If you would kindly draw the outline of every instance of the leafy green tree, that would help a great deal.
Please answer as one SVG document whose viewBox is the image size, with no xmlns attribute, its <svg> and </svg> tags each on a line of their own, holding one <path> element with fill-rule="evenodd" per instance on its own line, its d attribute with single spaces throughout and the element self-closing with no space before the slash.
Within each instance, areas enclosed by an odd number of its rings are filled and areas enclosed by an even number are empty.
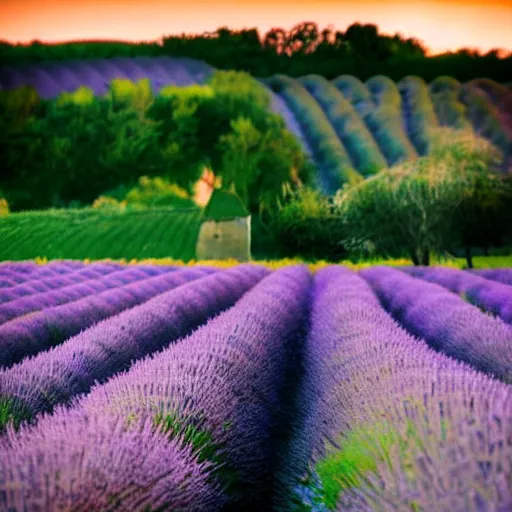
<svg viewBox="0 0 512 512">
<path fill-rule="evenodd" d="M 450 244 L 453 231 L 453 217 L 463 195 L 463 190 L 454 176 L 449 174 L 448 169 L 437 161 L 424 157 L 412 162 L 408 162 L 370 178 L 361 184 L 342 191 L 338 194 L 337 203 L 345 230 L 345 244 L 349 250 L 358 254 L 389 257 L 409 256 L 415 264 L 428 265 L 430 252 L 443 250 Z"/>
<path fill-rule="evenodd" d="M 510 229 L 507 222 L 503 223 L 496 222 L 501 215 L 504 220 L 508 214 L 506 205 L 510 198 L 510 180 L 496 172 L 501 157 L 498 151 L 486 141 L 476 137 L 470 132 L 457 133 L 444 128 L 434 137 L 432 154 L 397 166 L 374 177 L 359 185 L 340 191 L 336 201 L 345 232 L 345 245 L 351 250 L 360 254 L 399 257 L 407 255 L 417 264 L 428 265 L 431 251 L 439 252 L 460 247 L 470 248 L 474 244 L 491 243 L 502 238 Z"/>
<path fill-rule="evenodd" d="M 431 157 L 450 163 L 464 192 L 464 196 L 454 217 L 457 235 L 453 240 L 464 248 L 468 266 L 472 269 L 472 247 L 478 247 L 487 252 L 490 247 L 502 245 L 512 233 L 512 216 L 509 206 L 512 199 L 512 180 L 509 175 L 499 172 L 502 160 L 501 152 L 488 141 L 475 135 L 471 130 L 452 131 L 447 129 L 438 131 L 433 142 Z"/>
<path fill-rule="evenodd" d="M 263 143 L 262 139 L 263 137 L 261 132 L 255 128 L 251 120 L 241 117 L 239 117 L 231 122 L 232 131 L 219 137 L 219 148 L 222 155 L 222 166 L 218 172 L 223 178 L 223 182 L 227 185 L 233 185 L 236 192 L 246 206 L 249 204 L 249 189 L 256 179 L 259 172 L 259 164 L 261 157 Z"/>
</svg>

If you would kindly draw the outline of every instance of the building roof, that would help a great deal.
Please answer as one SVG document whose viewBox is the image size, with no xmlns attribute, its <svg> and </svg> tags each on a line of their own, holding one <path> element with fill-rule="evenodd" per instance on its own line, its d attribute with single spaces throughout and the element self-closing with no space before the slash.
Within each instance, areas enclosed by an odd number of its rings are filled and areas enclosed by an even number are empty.
<svg viewBox="0 0 512 512">
<path fill-rule="evenodd" d="M 235 218 L 246 217 L 250 215 L 240 198 L 235 193 L 222 189 L 214 189 L 210 199 L 203 212 L 203 218 L 207 220 L 221 221 Z"/>
</svg>

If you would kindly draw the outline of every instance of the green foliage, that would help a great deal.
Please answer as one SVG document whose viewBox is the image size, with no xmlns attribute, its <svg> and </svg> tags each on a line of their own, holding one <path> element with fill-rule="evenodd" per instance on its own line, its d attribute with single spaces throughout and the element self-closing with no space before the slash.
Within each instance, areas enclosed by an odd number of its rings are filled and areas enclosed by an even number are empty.
<svg viewBox="0 0 512 512">
<path fill-rule="evenodd" d="M 177 438 L 185 445 L 190 446 L 198 458 L 199 462 L 207 461 L 213 464 L 210 472 L 213 477 L 218 477 L 223 483 L 226 492 L 231 493 L 235 492 L 238 479 L 236 471 L 226 465 L 225 449 L 216 443 L 212 433 L 199 427 L 202 422 L 201 418 L 186 418 L 176 412 L 169 412 L 165 414 L 161 413 L 156 414 L 154 418 L 154 425 L 170 438 Z M 222 427 L 225 431 L 231 427 L 231 422 L 225 422 Z"/>
<path fill-rule="evenodd" d="M 411 462 L 422 447 L 423 441 L 417 425 L 413 421 L 407 420 L 405 426 L 404 432 L 400 432 L 391 425 L 385 422 L 372 424 L 352 430 L 344 434 L 338 441 L 340 448 L 329 447 L 325 456 L 316 464 L 315 469 L 320 481 L 321 497 L 320 501 L 329 509 L 336 510 L 336 506 L 340 496 L 345 489 L 360 487 L 369 476 L 377 474 L 379 466 L 383 464 L 392 467 L 395 462 L 392 458 L 393 453 L 397 455 L 399 463 L 403 465 L 405 470 L 411 472 Z M 447 426 L 446 421 L 441 420 L 442 437 L 446 436 Z"/>
<path fill-rule="evenodd" d="M 0 395 L 0 435 L 4 432 L 7 427 L 11 426 L 16 430 L 22 422 L 30 420 L 32 416 L 26 405 L 19 399 L 13 399 L 13 398 Z"/>
<path fill-rule="evenodd" d="M 335 510 L 338 499 L 343 490 L 360 485 L 361 479 L 369 473 L 374 473 L 377 469 L 379 463 L 387 458 L 391 447 L 401 442 L 401 449 L 405 448 L 403 440 L 399 440 L 398 434 L 388 425 L 377 424 L 366 428 L 348 432 L 340 441 L 342 448 L 338 450 L 331 449 L 329 454 L 317 463 L 315 468 L 321 482 L 324 496 L 324 504 L 330 509 Z"/>
<path fill-rule="evenodd" d="M 399 34 L 390 35 L 379 33 L 378 27 L 372 24 L 353 23 L 344 33 L 328 27 L 321 29 L 316 23 L 302 22 L 289 29 L 276 27 L 261 35 L 256 28 L 233 30 L 223 27 L 211 33 L 173 35 L 164 37 L 162 42 L 142 43 L 132 43 L 117 41 L 88 41 L 47 44 L 35 41 L 28 45 L 14 45 L 0 41 L 0 61 L 10 65 L 38 62 L 77 59 L 168 55 L 174 57 L 186 57 L 203 60 L 219 69 L 235 69 L 249 72 L 255 76 L 270 76 L 276 73 L 298 76 L 309 74 L 319 74 L 331 79 L 343 73 L 356 74 L 364 81 L 376 74 L 388 75 L 395 81 L 409 74 L 419 75 L 427 82 L 441 75 L 452 75 L 462 82 L 483 76 L 487 76 L 499 82 L 511 82 L 511 55 L 500 58 L 496 52 L 489 52 L 484 55 L 465 49 L 441 55 L 427 56 L 425 47 L 415 38 L 405 38 Z"/>
<path fill-rule="evenodd" d="M 257 179 L 259 174 L 262 170 L 259 164 L 264 147 L 263 136 L 261 132 L 257 130 L 250 119 L 239 117 L 231 122 L 232 131 L 230 133 L 223 135 L 219 138 L 219 147 L 223 155 L 220 171 L 223 181 L 227 185 L 233 185 L 245 205 L 249 205 L 249 191 L 252 187 Z"/>
<path fill-rule="evenodd" d="M 127 79 L 115 79 L 110 82 L 109 95 L 114 109 L 125 109 L 129 108 L 135 111 L 139 114 L 139 118 L 143 120 L 145 112 L 153 102 L 153 96 L 150 79 L 146 78 L 133 82 Z"/>
<path fill-rule="evenodd" d="M 235 218 L 238 217 L 245 217 L 249 215 L 249 213 L 237 195 L 226 190 L 220 189 L 215 189 L 213 192 L 209 202 L 203 212 L 203 218 L 217 221 Z"/>
<path fill-rule="evenodd" d="M 12 90 L 0 90 L 0 121 L 2 129 L 5 130 L 9 125 L 13 128 L 21 128 L 29 119 L 36 109 L 40 99 L 35 88 L 28 86 L 23 86 Z"/>
<path fill-rule="evenodd" d="M 0 179 L 0 184 L 4 189 L 7 197 L 14 210 L 68 205 L 73 201 L 88 204 L 104 190 L 117 186 L 124 181 L 136 181 L 142 168 L 152 172 L 166 170 L 167 163 L 158 147 L 154 123 L 140 117 L 136 111 L 131 109 L 115 109 L 109 98 L 97 98 L 92 101 L 86 89 L 81 89 L 72 95 L 65 93 L 55 101 L 43 101 L 37 111 L 21 129 L 9 125 L 1 140 L 9 147 L 6 151 L 6 172 Z"/>
<path fill-rule="evenodd" d="M 154 417 L 154 424 L 161 429 L 162 432 L 173 438 L 180 437 L 184 445 L 190 445 L 197 455 L 200 462 L 207 460 L 214 462 L 219 460 L 217 453 L 219 449 L 215 444 L 212 434 L 206 430 L 202 430 L 192 422 L 183 420 L 177 413 L 169 413 L 165 414 L 159 413 Z"/>
<path fill-rule="evenodd" d="M 471 247 L 479 247 L 487 249 L 491 246 L 501 246 L 512 234 L 512 214 L 509 206 L 512 199 L 512 177 L 495 171 L 501 166 L 502 157 L 501 152 L 488 141 L 474 136 L 472 130 L 460 131 L 457 135 L 442 129 L 435 137 L 431 156 L 440 160 L 452 162 L 457 171 L 457 178 L 464 191 L 464 195 L 460 202 L 453 220 L 457 237 L 453 241 L 466 248 L 466 255 L 469 267 L 473 266 L 471 255 Z"/>
<path fill-rule="evenodd" d="M 429 85 L 432 100 L 440 126 L 447 126 L 456 129 L 466 130 L 471 129 L 471 124 L 467 118 L 467 108 L 459 99 L 460 87 L 460 83 L 451 77 L 439 77 Z"/>
<path fill-rule="evenodd" d="M 512 135 L 506 126 L 502 119 L 499 107 L 493 104 L 488 95 L 485 91 L 471 83 L 462 85 L 459 97 L 467 107 L 467 116 L 477 134 L 488 139 L 496 146 L 501 149 L 506 156 L 510 155 L 512 144 Z"/>
<path fill-rule="evenodd" d="M 102 195 L 95 200 L 92 205 L 92 209 L 98 209 L 114 211 L 118 211 L 120 212 L 125 210 L 126 206 L 126 202 L 118 200 L 112 197 Z"/>
<path fill-rule="evenodd" d="M 275 241 L 283 256 L 299 256 L 308 260 L 320 258 L 332 261 L 339 261 L 346 252 L 341 244 L 342 237 L 340 220 L 333 211 L 328 199 L 318 192 L 304 186 L 296 191 L 289 190 L 283 204 L 272 218 L 270 224 L 270 228 L 274 236 Z"/>
<path fill-rule="evenodd" d="M 157 134 L 158 142 L 169 169 L 166 174 L 173 182 L 182 187 L 189 189 L 200 178 L 204 167 L 208 162 L 208 154 L 200 148 L 199 116 L 198 109 L 204 102 L 213 97 L 213 91 L 207 86 L 194 86 L 187 87 L 168 86 L 162 89 L 147 113 L 148 117 L 158 124 Z"/>
<path fill-rule="evenodd" d="M 76 91 L 70 93 L 66 92 L 62 92 L 59 96 L 56 101 L 58 106 L 63 106 L 67 104 L 72 104 L 85 106 L 89 106 L 94 102 L 95 98 L 94 93 L 91 89 L 84 86 L 80 86 Z"/>
<path fill-rule="evenodd" d="M 151 109 L 150 116 L 161 123 L 160 140 L 168 148 L 169 154 L 176 155 L 180 158 L 177 168 L 190 170 L 183 179 L 181 175 L 172 174 L 172 180 L 182 186 L 189 186 L 198 179 L 205 166 L 211 167 L 217 176 L 221 177 L 225 186 L 232 186 L 248 208 L 253 211 L 272 207 L 280 196 L 282 185 L 292 180 L 294 169 L 301 178 L 308 178 L 306 158 L 294 137 L 286 130 L 282 119 L 269 112 L 270 99 L 264 88 L 248 74 L 227 71 L 213 73 L 207 85 L 183 88 L 171 87 L 163 89 L 159 97 Z"/>
</svg>

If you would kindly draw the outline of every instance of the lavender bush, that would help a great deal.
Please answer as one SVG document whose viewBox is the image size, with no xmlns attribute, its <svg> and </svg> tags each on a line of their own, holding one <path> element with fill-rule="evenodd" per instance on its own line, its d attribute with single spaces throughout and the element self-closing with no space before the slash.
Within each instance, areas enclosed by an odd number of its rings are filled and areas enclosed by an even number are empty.
<svg viewBox="0 0 512 512">
<path fill-rule="evenodd" d="M 0 366 L 9 366 L 20 361 L 25 357 L 47 349 L 60 343 L 84 329 L 102 320 L 143 302 L 157 295 L 189 281 L 217 271 L 206 268 L 193 268 L 163 274 L 94 295 L 85 297 L 79 300 L 58 306 L 45 309 L 12 320 L 0 326 Z"/>
<path fill-rule="evenodd" d="M 201 278 L 157 296 L 142 304 L 99 323 L 56 347 L 24 361 L 7 370 L 0 371 L 0 402 L 3 406 L 3 414 L 0 413 L 0 430 L 12 421 L 16 424 L 32 418 L 40 412 L 53 410 L 56 404 L 69 401 L 73 396 L 88 391 L 95 381 L 100 382 L 129 366 L 131 362 L 163 348 L 170 343 L 188 334 L 212 316 L 229 307 L 269 272 L 261 266 L 241 265 L 231 269 Z"/>
<path fill-rule="evenodd" d="M 296 455 L 287 466 L 289 478 L 303 473 L 303 479 L 296 487 L 296 497 L 286 508 L 296 510 L 337 510 L 392 511 L 400 510 L 503 511 L 512 506 L 512 388 L 473 370 L 465 364 L 433 351 L 421 340 L 414 338 L 400 327 L 384 310 L 366 282 L 356 274 L 340 267 L 329 267 L 318 272 L 315 281 L 310 334 L 306 346 L 304 366 L 306 371 L 299 396 L 304 420 L 297 424 L 289 452 Z"/>
<path fill-rule="evenodd" d="M 442 286 L 414 278 L 401 271 L 384 267 L 373 267 L 362 270 L 360 274 L 370 283 L 385 307 L 402 325 L 415 335 L 423 338 L 434 348 L 462 361 L 469 363 L 477 369 L 495 376 L 506 382 L 512 383 L 512 328 L 501 320 L 493 317 L 482 312 Z"/>
</svg>

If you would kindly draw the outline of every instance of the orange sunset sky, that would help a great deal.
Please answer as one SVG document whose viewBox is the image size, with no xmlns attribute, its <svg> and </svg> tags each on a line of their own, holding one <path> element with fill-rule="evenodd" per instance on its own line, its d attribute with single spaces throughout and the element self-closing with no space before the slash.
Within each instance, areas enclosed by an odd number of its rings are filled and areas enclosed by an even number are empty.
<svg viewBox="0 0 512 512">
<path fill-rule="evenodd" d="M 425 43 L 433 53 L 465 47 L 476 48 L 484 52 L 497 47 L 512 52 L 512 0 L 414 0 L 408 1 L 348 0 L 221 0 L 215 1 L 191 0 L 0 0 L 0 39 L 12 42 L 29 42 L 35 39 L 50 42 L 79 39 L 156 40 L 165 34 L 210 32 L 223 25 L 232 28 L 257 27 L 261 33 L 272 27 L 290 28 L 300 21 L 316 21 L 322 28 L 330 24 L 341 31 L 356 21 L 377 24 L 382 33 L 400 33 L 407 37 L 416 37 Z"/>
</svg>

